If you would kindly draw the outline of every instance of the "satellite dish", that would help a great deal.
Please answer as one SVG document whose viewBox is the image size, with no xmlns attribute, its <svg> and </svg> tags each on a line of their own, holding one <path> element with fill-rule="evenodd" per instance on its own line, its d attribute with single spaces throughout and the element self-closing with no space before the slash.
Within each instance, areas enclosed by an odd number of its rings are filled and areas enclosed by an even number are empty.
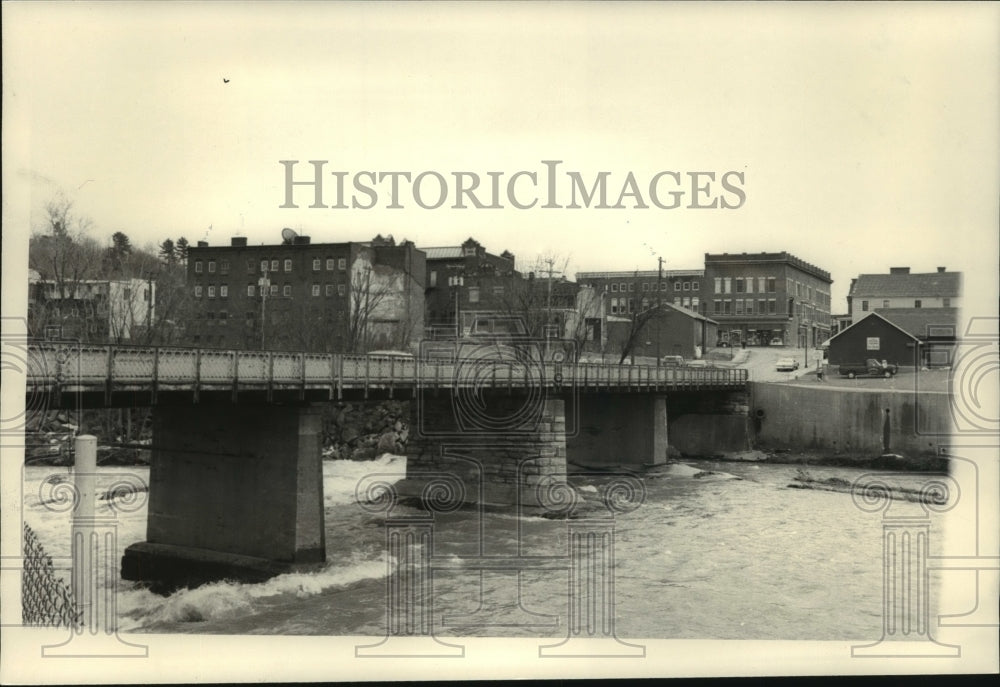
<svg viewBox="0 0 1000 687">
<path fill-rule="evenodd" d="M 282 228 L 281 235 L 283 240 L 288 242 L 292 242 L 297 235 L 295 231 L 290 228 Z"/>
</svg>

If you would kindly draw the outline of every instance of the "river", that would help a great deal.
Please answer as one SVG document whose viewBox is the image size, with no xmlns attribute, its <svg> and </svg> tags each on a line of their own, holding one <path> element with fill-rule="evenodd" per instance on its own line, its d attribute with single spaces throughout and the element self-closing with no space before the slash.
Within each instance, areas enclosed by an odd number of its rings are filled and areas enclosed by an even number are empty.
<svg viewBox="0 0 1000 687">
<path fill-rule="evenodd" d="M 615 517 L 615 619 L 618 637 L 729 639 L 877 640 L 882 634 L 882 515 L 860 510 L 849 493 L 788 488 L 800 468 L 793 465 L 695 461 L 674 465 L 644 480 L 645 497 L 640 507 Z M 364 509 L 354 500 L 357 481 L 369 473 L 405 474 L 405 458 L 386 455 L 371 462 L 324 461 L 327 564 L 319 571 L 282 575 L 262 584 L 222 582 L 159 596 L 129 582 L 120 582 L 118 601 L 119 626 L 122 631 L 168 633 L 385 635 L 387 575 L 399 575 L 396 560 L 386 556 L 385 515 Z M 436 516 L 433 548 L 434 630 L 437 635 L 488 636 L 566 636 L 568 573 L 566 569 L 479 573 L 468 561 L 479 550 L 498 557 L 566 554 L 567 521 L 499 512 L 479 514 L 462 510 Z M 39 500 L 40 486 L 55 476 L 72 479 L 69 468 L 28 467 L 24 479 L 25 518 L 53 557 L 69 556 L 70 514 L 53 512 Z M 119 550 L 145 537 L 145 508 L 118 516 Z M 816 479 L 837 478 L 851 482 L 866 470 L 807 466 L 806 471 Z M 124 472 L 148 479 L 147 468 L 101 468 L 98 493 Z M 933 477 L 925 474 L 883 473 L 885 480 L 915 488 Z M 597 492 L 606 479 L 596 476 L 573 479 L 582 494 Z M 932 519 L 931 555 L 940 550 L 941 535 Z M 924 513 L 919 503 L 901 502 L 899 512 Z M 420 514 L 416 509 L 399 507 L 394 515 Z"/>
</svg>

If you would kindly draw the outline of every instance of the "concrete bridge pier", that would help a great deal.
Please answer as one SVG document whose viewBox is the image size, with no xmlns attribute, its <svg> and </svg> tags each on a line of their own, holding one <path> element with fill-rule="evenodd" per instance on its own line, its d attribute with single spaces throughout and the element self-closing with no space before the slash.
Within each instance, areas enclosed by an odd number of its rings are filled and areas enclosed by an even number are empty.
<svg viewBox="0 0 1000 687">
<path fill-rule="evenodd" d="M 663 463 L 667 461 L 668 431 L 666 396 L 659 394 L 607 393 L 603 394 L 582 394 L 576 398 L 578 431 L 567 439 L 567 462 L 573 467 L 610 466 L 623 466 L 638 467 Z"/>
<path fill-rule="evenodd" d="M 521 505 L 530 508 L 542 505 L 539 499 L 556 485 L 565 485 L 566 462 L 565 403 L 561 398 L 537 394 L 494 392 L 467 398 L 461 391 L 428 394 L 412 405 L 411 432 L 407 445 L 407 478 L 395 486 L 401 497 L 454 501 L 469 504 L 504 507 Z"/>
<path fill-rule="evenodd" d="M 322 409 L 306 405 L 205 405 L 161 406 L 155 408 L 146 541 L 128 546 L 122 561 L 122 578 L 154 582 L 154 589 L 165 590 L 225 578 L 260 581 L 302 564 L 321 563 L 326 560 L 324 525 L 321 452 Z"/>
</svg>

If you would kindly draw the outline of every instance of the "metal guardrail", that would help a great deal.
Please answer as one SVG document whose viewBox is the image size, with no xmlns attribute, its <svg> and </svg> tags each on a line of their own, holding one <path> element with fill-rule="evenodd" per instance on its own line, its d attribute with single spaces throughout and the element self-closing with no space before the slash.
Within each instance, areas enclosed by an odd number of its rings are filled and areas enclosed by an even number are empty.
<svg viewBox="0 0 1000 687">
<path fill-rule="evenodd" d="M 242 391 L 260 389 L 327 389 L 339 397 L 345 389 L 359 389 L 488 388 L 568 388 L 582 390 L 611 389 L 641 391 L 694 388 L 741 388 L 748 382 L 746 369 L 663 367 L 546 361 L 536 359 L 512 360 L 477 358 L 450 360 L 427 360 L 398 356 L 306 353 L 107 345 L 83 345 L 42 342 L 29 345 L 27 392 L 63 390 L 105 391 L 134 390 L 156 392 L 177 389 Z"/>
</svg>

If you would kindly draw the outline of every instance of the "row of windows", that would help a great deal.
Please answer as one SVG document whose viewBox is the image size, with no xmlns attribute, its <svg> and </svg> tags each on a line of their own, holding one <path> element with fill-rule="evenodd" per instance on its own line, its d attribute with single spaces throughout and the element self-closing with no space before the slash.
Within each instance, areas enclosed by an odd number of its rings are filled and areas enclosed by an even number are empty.
<svg viewBox="0 0 1000 687">
<path fill-rule="evenodd" d="M 260 295 L 265 295 L 265 288 L 268 288 L 267 295 L 274 297 L 280 296 L 291 297 L 293 293 L 293 285 L 287 283 L 283 285 L 272 284 L 268 287 L 248 284 L 246 288 L 246 297 L 254 297 Z M 208 299 L 220 298 L 228 298 L 228 285 L 209 285 L 205 288 L 201 285 L 194 285 L 194 298 L 201 298 L 206 294 Z M 323 284 L 313 283 L 310 292 L 313 297 L 322 295 L 329 296 L 337 295 L 343 297 L 346 293 L 346 284 L 336 284 L 329 283 Z"/>
<path fill-rule="evenodd" d="M 733 293 L 735 288 L 735 293 L 754 293 L 756 284 L 756 293 L 776 293 L 776 278 L 772 277 L 739 277 L 735 278 L 727 277 L 714 277 L 715 294 L 726 294 Z"/>
<path fill-rule="evenodd" d="M 224 275 L 228 274 L 230 269 L 230 264 L 229 260 L 221 260 L 218 264 L 218 272 Z M 216 273 L 217 263 L 214 259 L 207 261 L 207 272 L 211 274 Z M 196 260 L 194 263 L 194 271 L 199 274 L 203 273 L 203 264 L 202 260 Z"/>
<path fill-rule="evenodd" d="M 775 298 L 769 299 L 728 299 L 724 300 L 716 298 L 713 302 L 713 313 L 725 315 L 734 314 L 738 315 L 767 314 L 777 314 L 777 302 Z"/>
<path fill-rule="evenodd" d="M 293 266 L 293 259 L 288 258 L 284 259 L 260 259 L 259 264 L 260 272 L 263 273 L 284 271 L 286 273 L 292 272 Z M 230 269 L 230 260 L 220 260 L 217 265 L 216 260 L 209 260 L 204 265 L 202 260 L 195 260 L 194 265 L 195 274 L 202 274 L 207 266 L 207 273 L 212 274 L 216 273 L 218 266 L 218 273 L 224 275 L 228 274 Z M 313 258 L 312 263 L 312 271 L 319 272 L 325 267 L 325 271 L 346 270 L 346 258 Z M 258 263 L 255 259 L 248 259 L 246 265 L 248 274 L 254 274 Z"/>
<path fill-rule="evenodd" d="M 861 300 L 861 311 L 869 311 L 869 300 Z M 951 298 L 942 298 L 942 307 L 951 307 Z M 913 302 L 913 307 L 918 309 L 922 307 L 922 299 L 915 299 Z M 882 300 L 882 308 L 890 308 L 890 300 Z"/>
<path fill-rule="evenodd" d="M 623 292 L 635 292 L 635 282 L 621 282 L 617 283 L 605 284 L 605 291 L 609 290 L 614 293 Z M 697 281 L 673 281 L 673 287 L 674 291 L 700 291 L 700 283 Z M 641 290 L 645 292 L 661 290 L 666 292 L 669 288 L 669 283 L 665 281 L 660 282 L 641 282 Z"/>
</svg>

